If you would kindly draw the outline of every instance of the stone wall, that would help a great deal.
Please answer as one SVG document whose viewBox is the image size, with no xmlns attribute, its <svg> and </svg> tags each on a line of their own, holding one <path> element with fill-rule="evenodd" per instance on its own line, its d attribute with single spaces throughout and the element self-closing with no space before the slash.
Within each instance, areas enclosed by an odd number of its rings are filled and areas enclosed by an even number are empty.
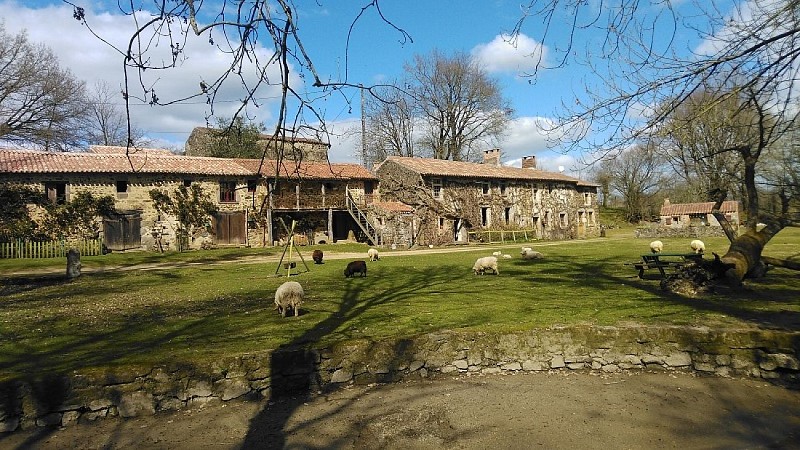
<svg viewBox="0 0 800 450">
<path fill-rule="evenodd" d="M 109 416 L 132 417 L 242 398 L 258 399 L 300 390 L 313 391 L 346 383 L 392 382 L 406 379 L 443 377 L 452 374 L 494 374 L 525 371 L 585 371 L 614 372 L 636 370 L 678 370 L 725 377 L 752 377 L 795 386 L 800 385 L 800 333 L 764 330 L 713 330 L 706 328 L 662 327 L 586 327 L 540 329 L 508 334 L 442 332 L 414 338 L 374 342 L 358 341 L 318 349 L 288 348 L 222 360 L 208 367 L 169 366 L 134 370 L 115 370 L 111 372 L 54 376 L 36 375 L 35 379 L 8 381 L 0 384 L 0 433 L 35 426 L 66 426 Z"/>
<path fill-rule="evenodd" d="M 636 229 L 634 233 L 636 238 L 681 238 L 679 237 L 689 238 L 720 237 L 724 237 L 725 234 L 721 227 L 705 226 L 678 228 L 652 226 L 654 227 L 641 227 Z"/>
</svg>

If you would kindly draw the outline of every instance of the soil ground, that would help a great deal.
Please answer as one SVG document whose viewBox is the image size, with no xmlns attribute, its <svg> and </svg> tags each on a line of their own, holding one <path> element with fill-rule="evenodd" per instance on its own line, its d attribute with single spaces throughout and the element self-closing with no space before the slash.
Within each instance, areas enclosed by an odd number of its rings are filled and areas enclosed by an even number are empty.
<svg viewBox="0 0 800 450">
<path fill-rule="evenodd" d="M 345 386 L 330 393 L 274 400 L 217 402 L 181 411 L 131 419 L 110 418 L 60 429 L 30 429 L 0 436 L 0 448 L 83 449 L 194 449 L 279 448 L 302 449 L 460 449 L 601 448 L 624 449 L 686 448 L 800 448 L 800 392 L 758 380 L 703 377 L 681 372 L 597 374 L 554 372 L 510 375 L 468 376 L 385 385 Z"/>
</svg>

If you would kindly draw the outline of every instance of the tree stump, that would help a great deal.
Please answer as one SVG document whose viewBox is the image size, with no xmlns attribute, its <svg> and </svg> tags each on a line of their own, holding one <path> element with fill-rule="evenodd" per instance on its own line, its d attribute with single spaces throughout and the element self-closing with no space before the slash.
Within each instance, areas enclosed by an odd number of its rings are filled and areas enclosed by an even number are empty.
<svg viewBox="0 0 800 450">
<path fill-rule="evenodd" d="M 70 249 L 67 254 L 67 261 L 66 274 L 68 279 L 73 279 L 81 275 L 81 267 L 80 254 L 78 250 L 74 249 Z"/>
</svg>

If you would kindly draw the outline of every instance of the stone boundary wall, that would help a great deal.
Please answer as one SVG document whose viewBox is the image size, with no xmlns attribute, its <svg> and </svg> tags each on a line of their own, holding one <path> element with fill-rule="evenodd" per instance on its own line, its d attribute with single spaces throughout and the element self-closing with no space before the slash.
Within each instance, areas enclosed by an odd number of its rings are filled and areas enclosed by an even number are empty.
<svg viewBox="0 0 800 450">
<path fill-rule="evenodd" d="M 121 370 L 105 373 L 76 373 L 0 383 L 0 433 L 36 426 L 66 426 L 109 416 L 132 417 L 238 399 L 258 399 L 299 390 L 314 392 L 344 383 L 392 382 L 417 378 L 433 378 L 463 373 L 488 374 L 560 370 L 612 372 L 639 370 L 678 370 L 725 377 L 753 377 L 788 385 L 800 385 L 800 332 L 760 330 L 714 330 L 706 328 L 667 327 L 605 327 L 586 326 L 541 329 L 505 334 L 443 332 L 396 340 L 349 342 L 319 349 L 285 348 L 227 359 L 208 367 L 169 366 L 138 370 Z"/>
<path fill-rule="evenodd" d="M 724 237 L 725 233 L 721 227 L 707 226 L 695 227 L 675 228 L 667 227 L 647 227 L 637 228 L 634 232 L 635 238 L 678 238 L 682 237 L 696 239 L 694 238 L 715 237 Z"/>
</svg>

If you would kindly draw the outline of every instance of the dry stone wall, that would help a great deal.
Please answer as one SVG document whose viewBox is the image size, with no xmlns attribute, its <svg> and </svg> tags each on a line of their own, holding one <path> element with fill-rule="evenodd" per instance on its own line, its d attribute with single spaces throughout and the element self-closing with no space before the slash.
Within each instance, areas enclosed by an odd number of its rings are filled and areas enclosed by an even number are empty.
<svg viewBox="0 0 800 450">
<path fill-rule="evenodd" d="M 35 426 L 66 426 L 109 416 L 132 417 L 238 399 L 256 399 L 300 391 L 313 392 L 345 383 L 393 382 L 406 379 L 443 377 L 452 374 L 497 374 L 501 373 L 562 370 L 612 372 L 636 370 L 678 370 L 725 377 L 753 377 L 796 386 L 800 385 L 800 332 L 760 330 L 714 330 L 706 328 L 664 327 L 586 327 L 542 329 L 506 334 L 444 332 L 397 340 L 351 342 L 324 348 L 286 348 L 228 359 L 207 367 L 168 366 L 136 370 L 120 370 L 106 373 L 72 374 L 0 383 L 0 433 Z"/>
</svg>

